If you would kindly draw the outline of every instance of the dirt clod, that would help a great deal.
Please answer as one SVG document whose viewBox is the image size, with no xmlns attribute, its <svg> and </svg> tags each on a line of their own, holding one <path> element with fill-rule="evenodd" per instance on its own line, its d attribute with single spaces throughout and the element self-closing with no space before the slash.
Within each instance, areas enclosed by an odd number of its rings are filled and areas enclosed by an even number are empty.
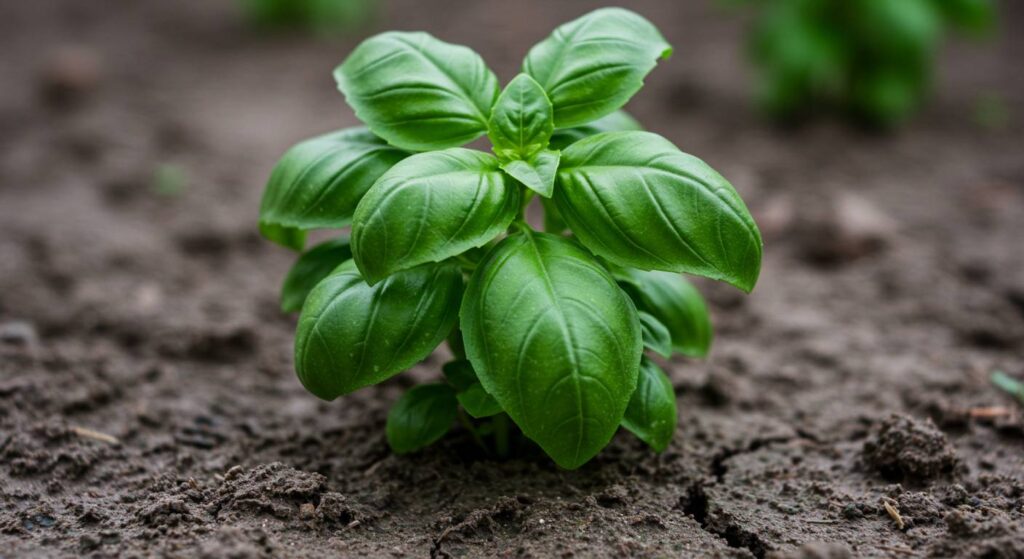
<svg viewBox="0 0 1024 559">
<path fill-rule="evenodd" d="M 926 482 L 938 477 L 952 474 L 959 463 L 956 452 L 946 437 L 929 419 L 921 420 L 903 415 L 892 415 L 881 424 L 874 436 L 864 443 L 863 454 L 866 463 L 885 478 L 893 481 L 914 480 Z"/>
</svg>

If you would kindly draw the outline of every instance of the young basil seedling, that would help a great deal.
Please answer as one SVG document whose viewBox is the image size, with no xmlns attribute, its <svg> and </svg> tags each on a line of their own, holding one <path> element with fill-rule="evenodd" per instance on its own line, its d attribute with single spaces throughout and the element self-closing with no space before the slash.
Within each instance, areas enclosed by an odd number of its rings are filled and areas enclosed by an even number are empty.
<svg viewBox="0 0 1024 559">
<path fill-rule="evenodd" d="M 755 223 L 732 185 L 706 164 L 650 132 L 621 110 L 658 61 L 672 52 L 654 25 L 631 11 L 607 7 L 567 23 L 529 51 L 521 72 L 503 90 L 480 56 L 465 47 L 445 43 L 425 33 L 389 32 L 365 40 L 336 70 L 337 85 L 366 127 L 344 130 L 303 142 L 288 151 L 271 175 L 261 206 L 260 231 L 277 243 L 302 251 L 307 230 L 351 226 L 351 239 L 340 237 L 304 252 L 288 276 L 282 294 L 282 308 L 301 311 L 295 343 L 295 366 L 300 380 L 311 393 L 328 400 L 390 378 L 429 356 L 446 337 L 455 359 L 443 367 L 445 383 L 418 386 L 403 395 L 387 418 L 387 440 L 396 452 L 412 452 L 441 438 L 457 418 L 478 444 L 500 456 L 515 450 L 512 423 L 564 468 L 577 468 L 602 450 L 621 425 L 659 452 L 668 446 L 677 423 L 675 390 L 665 373 L 645 354 L 706 356 L 712 339 L 706 303 L 682 273 L 725 281 L 749 293 L 759 274 L 763 243 Z M 526 203 L 536 195 L 545 209 L 545 231 L 535 231 L 524 219 Z M 486 134 L 493 153 L 460 147 Z"/>
</svg>

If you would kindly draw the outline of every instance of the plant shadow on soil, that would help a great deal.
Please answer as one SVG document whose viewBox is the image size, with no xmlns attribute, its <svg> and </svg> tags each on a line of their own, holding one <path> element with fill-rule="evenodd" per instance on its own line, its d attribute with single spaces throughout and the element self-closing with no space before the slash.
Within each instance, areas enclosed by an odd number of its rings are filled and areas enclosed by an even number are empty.
<svg viewBox="0 0 1024 559">
<path fill-rule="evenodd" d="M 505 463 L 483 457 L 459 428 L 429 450 L 398 458 L 384 443 L 383 418 L 403 388 L 438 375 L 442 354 L 381 386 L 326 404 L 303 392 L 290 367 L 294 319 L 277 312 L 276 289 L 292 257 L 257 238 L 255 219 L 262 182 L 276 157 L 294 140 L 355 122 L 331 84 L 330 71 L 356 42 L 257 35 L 243 27 L 228 2 L 89 2 L 11 2 L 0 11 L 6 81 L 0 95 L 0 383 L 0 545 L 13 556 L 87 555 L 270 556 L 697 556 L 754 557 L 941 556 L 1014 557 L 1024 556 L 1024 433 L 1019 405 L 987 384 L 991 369 L 1024 375 L 1024 255 L 1019 228 L 1024 221 L 1024 162 L 1020 158 L 1024 88 L 1017 71 L 1023 40 L 1009 31 L 986 45 L 957 44 L 944 53 L 938 95 L 910 127 L 892 136 L 866 136 L 827 122 L 792 131 L 774 131 L 749 110 L 740 55 L 741 23 L 708 2 L 630 2 L 678 46 L 629 107 L 643 122 L 722 171 L 747 199 L 767 239 L 763 277 L 752 296 L 703 281 L 716 325 L 716 345 L 708 362 L 673 361 L 669 369 L 679 397 L 679 430 L 669 450 L 657 456 L 624 432 L 599 457 L 576 472 L 560 471 L 535 449 Z M 422 29 L 478 49 L 506 81 L 524 52 L 559 23 L 597 6 L 588 2 L 475 2 L 390 0 L 381 16 L 380 28 Z M 970 118 L 977 92 L 1000 93 L 1012 119 L 999 129 L 982 128 Z M 1024 21 L 1024 6 L 1004 2 L 1004 30 Z"/>
</svg>

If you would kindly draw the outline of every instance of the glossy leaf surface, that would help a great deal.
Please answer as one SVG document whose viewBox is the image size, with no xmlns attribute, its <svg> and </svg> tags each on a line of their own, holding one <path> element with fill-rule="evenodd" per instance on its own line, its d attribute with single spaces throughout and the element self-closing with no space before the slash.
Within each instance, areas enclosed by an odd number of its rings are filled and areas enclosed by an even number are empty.
<svg viewBox="0 0 1024 559">
<path fill-rule="evenodd" d="M 639 317 L 642 329 L 644 345 L 649 349 L 666 358 L 671 357 L 673 351 L 671 334 L 667 327 L 663 324 L 654 316 L 649 313 L 643 311 L 639 311 Z"/>
<path fill-rule="evenodd" d="M 532 157 L 529 161 L 519 160 L 511 160 L 501 165 L 501 169 L 524 185 L 545 198 L 550 198 L 554 189 L 554 182 L 560 159 L 560 153 L 556 151 L 543 150 Z"/>
<path fill-rule="evenodd" d="M 289 149 L 274 168 L 263 195 L 260 211 L 260 225 L 265 225 L 304 230 L 319 228 L 340 228 L 349 224 L 358 203 L 378 178 L 409 154 L 390 146 L 363 127 L 347 129 L 304 141 Z M 272 231 L 269 236 L 276 236 Z"/>
<path fill-rule="evenodd" d="M 449 386 L 442 384 L 426 384 L 413 387 L 400 398 L 389 412 L 386 424 L 386 436 L 389 445 L 394 452 L 400 454 L 416 451 L 437 441 L 447 433 L 456 418 L 457 404 L 455 393 Z"/>
<path fill-rule="evenodd" d="M 475 418 L 483 418 L 492 416 L 503 412 L 502 408 L 492 396 L 483 388 L 482 384 L 478 382 L 470 386 L 465 390 L 458 392 L 457 397 L 459 402 L 469 415 Z"/>
<path fill-rule="evenodd" d="M 587 137 L 604 132 L 627 131 L 636 131 L 643 130 L 642 125 L 624 110 L 619 110 L 599 119 L 577 126 L 559 129 L 554 132 L 549 144 L 551 149 L 562 150 L 574 143 Z"/>
<path fill-rule="evenodd" d="M 488 127 L 488 135 L 492 143 L 495 154 L 503 161 L 515 159 L 528 159 L 546 147 L 554 129 L 552 105 L 541 86 L 527 74 L 520 74 L 512 80 L 498 98 L 492 110 Z"/>
<path fill-rule="evenodd" d="M 280 299 L 281 308 L 285 312 L 296 312 L 300 310 L 308 294 L 319 282 L 352 256 L 348 237 L 340 237 L 322 243 L 308 250 L 301 255 L 287 274 L 283 284 Z"/>
<path fill-rule="evenodd" d="M 554 107 L 554 123 L 557 128 L 579 125 L 602 117 L 622 107 L 643 85 L 643 79 L 654 67 L 658 59 L 671 55 L 671 47 L 651 23 L 634 12 L 620 8 L 601 8 L 559 27 L 547 38 L 533 47 L 524 61 L 523 71 L 533 77 L 545 90 Z"/>
<path fill-rule="evenodd" d="M 264 238 L 286 248 L 296 251 L 302 251 L 305 245 L 307 232 L 298 228 L 279 225 L 268 223 L 259 223 L 259 232 Z"/>
<path fill-rule="evenodd" d="M 492 416 L 503 411 L 498 403 L 483 388 L 470 362 L 465 359 L 457 359 L 447 363 L 443 367 L 443 371 L 446 378 L 456 391 L 459 402 L 470 416 L 480 418 Z"/>
<path fill-rule="evenodd" d="M 644 269 L 685 272 L 725 281 L 747 292 L 753 288 L 759 274 L 762 249 L 760 234 L 745 205 L 729 182 L 702 161 L 680 151 L 666 139 L 653 133 L 635 131 L 602 133 L 577 142 L 563 152 L 553 197 L 563 218 L 584 245 L 597 254 L 616 264 Z"/>
<path fill-rule="evenodd" d="M 499 93 L 498 81 L 481 57 L 469 48 L 443 42 L 424 32 L 386 32 L 367 39 L 334 71 L 339 88 L 358 118 L 368 125 L 371 130 L 394 146 L 415 151 L 432 150 L 460 146 L 486 133 L 491 108 Z"/>
<path fill-rule="evenodd" d="M 365 278 L 373 284 L 395 272 L 427 262 L 437 262 L 487 243 L 507 228 L 519 211 L 521 202 L 520 188 L 499 169 L 497 159 L 487 153 L 459 148 L 414 155 L 395 166 L 380 179 L 367 194 L 357 209 L 353 225 L 352 238 L 354 257 Z"/>
<path fill-rule="evenodd" d="M 694 285 L 680 274 L 665 272 L 647 272 L 631 269 L 620 269 L 613 272 L 623 289 L 627 292 L 638 308 L 652 315 L 667 328 L 671 336 L 673 348 L 684 355 L 697 358 L 705 357 L 708 353 L 713 339 L 713 331 L 708 308 L 704 298 Z"/>
<path fill-rule="evenodd" d="M 622 422 L 624 427 L 658 452 L 664 451 L 672 439 L 677 423 L 677 409 L 674 389 L 666 374 L 650 359 L 644 358 L 641 363 L 637 387 L 631 398 Z"/>
<path fill-rule="evenodd" d="M 461 272 L 452 265 L 427 265 L 396 274 L 372 287 L 364 281 L 351 260 L 340 266 L 311 291 L 304 305 L 297 329 L 295 347 L 295 365 L 300 381 L 311 392 L 322 399 L 330 400 L 362 387 L 378 383 L 404 370 L 428 356 L 451 330 L 456 319 L 463 286 Z"/>
<path fill-rule="evenodd" d="M 635 308 L 605 269 L 572 240 L 547 234 L 526 231 L 504 239 L 487 254 L 470 280 L 460 315 L 467 354 L 483 385 L 528 437 L 536 441 L 559 465 L 574 469 L 589 460 L 610 440 L 620 422 L 635 384 L 642 346 L 640 325 Z"/>
</svg>

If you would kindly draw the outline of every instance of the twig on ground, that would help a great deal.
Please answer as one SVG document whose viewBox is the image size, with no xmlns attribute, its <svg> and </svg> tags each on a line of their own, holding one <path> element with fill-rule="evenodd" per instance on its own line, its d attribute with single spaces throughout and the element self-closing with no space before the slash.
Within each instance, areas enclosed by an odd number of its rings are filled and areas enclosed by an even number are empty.
<svg viewBox="0 0 1024 559">
<path fill-rule="evenodd" d="M 971 418 L 984 419 L 1009 416 L 1014 414 L 1012 409 L 1000 406 L 989 406 L 985 407 L 981 407 L 971 408 L 968 412 Z"/>
<path fill-rule="evenodd" d="M 883 500 L 883 505 L 886 511 L 896 524 L 898 529 L 902 531 L 905 527 L 905 523 L 898 509 L 891 503 L 887 500 Z"/>
<path fill-rule="evenodd" d="M 120 444 L 119 439 L 111 435 L 86 428 L 75 426 L 71 426 L 69 430 L 77 436 L 113 445 Z"/>
</svg>

